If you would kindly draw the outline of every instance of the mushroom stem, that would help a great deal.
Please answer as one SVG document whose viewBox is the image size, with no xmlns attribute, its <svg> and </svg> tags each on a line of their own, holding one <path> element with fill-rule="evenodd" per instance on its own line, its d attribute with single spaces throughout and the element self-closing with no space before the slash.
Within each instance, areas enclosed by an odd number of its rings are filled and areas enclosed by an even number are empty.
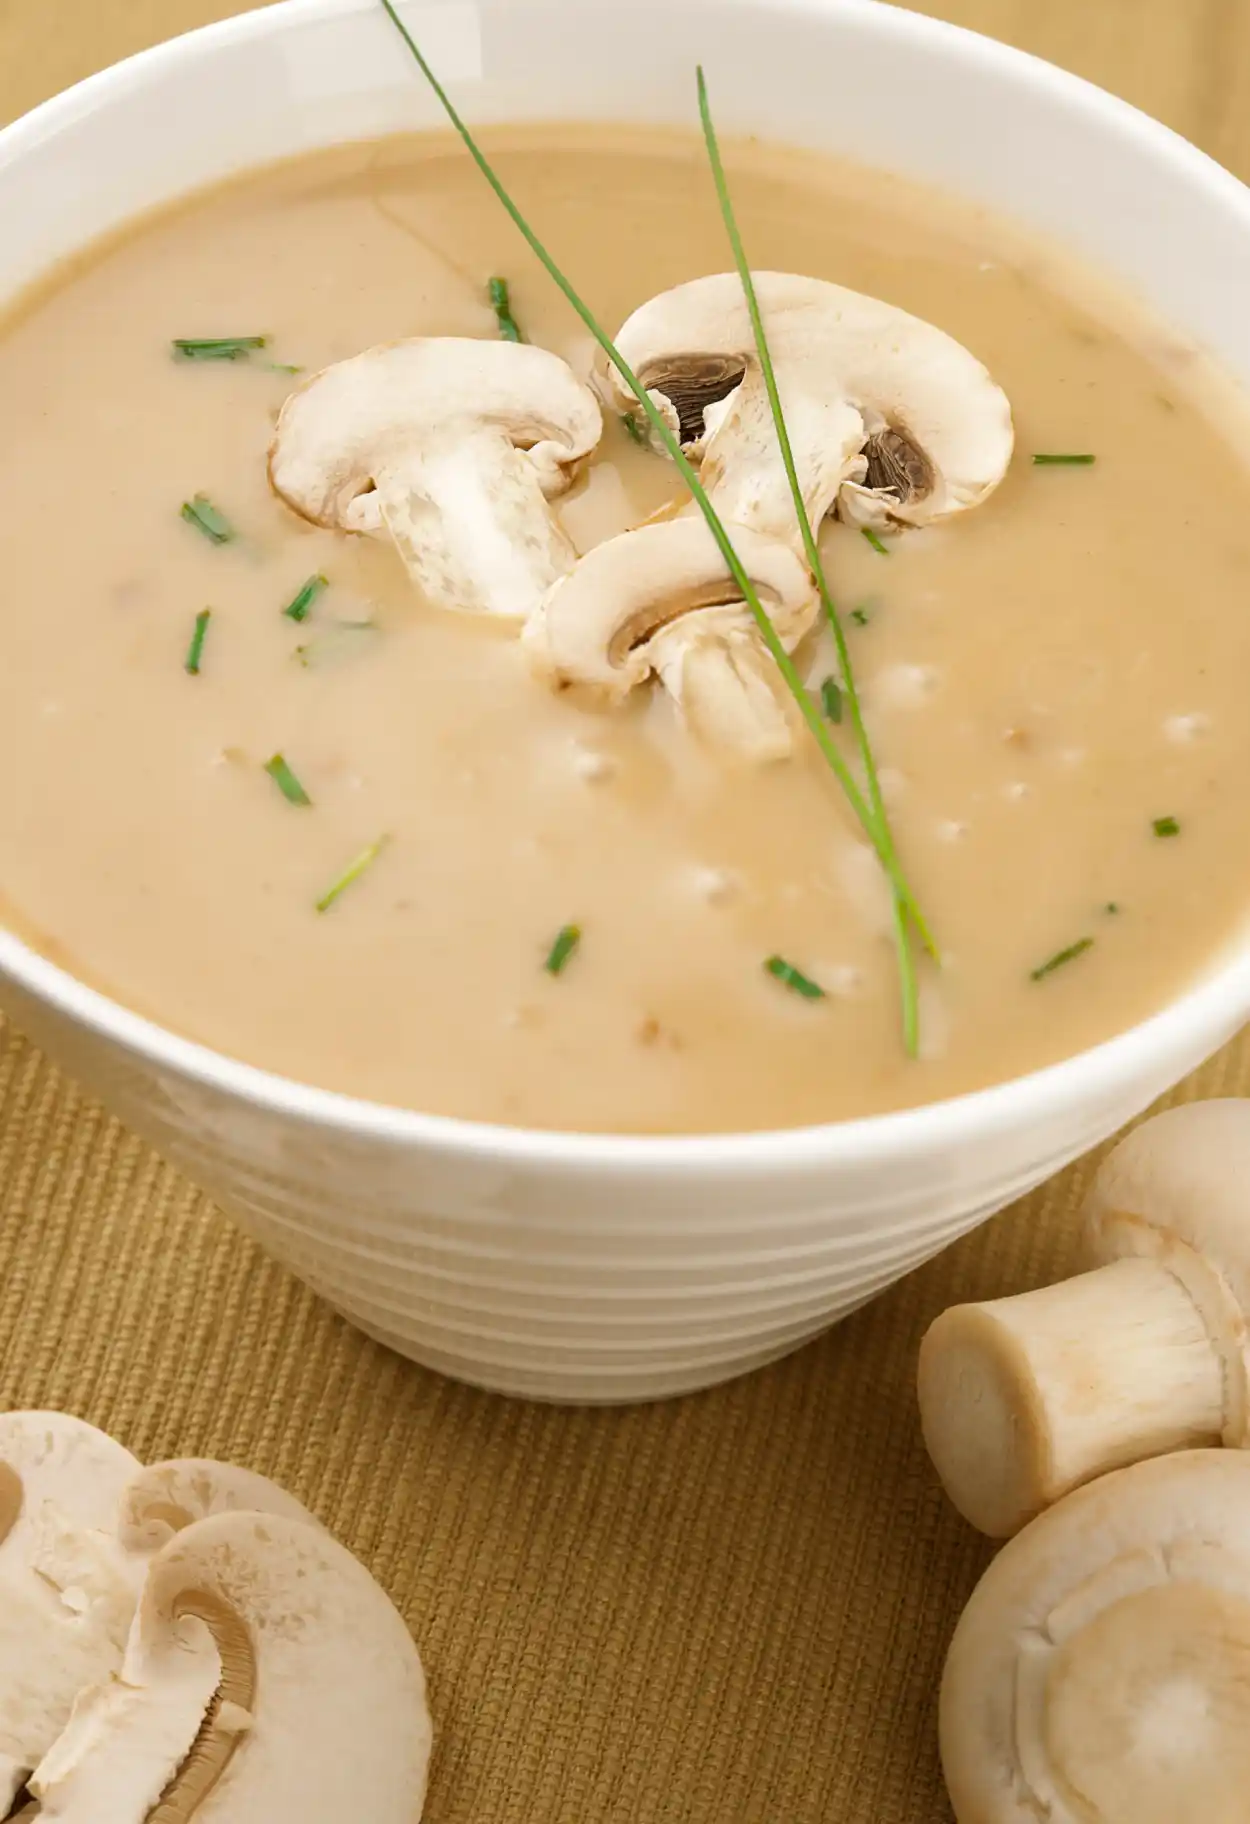
<svg viewBox="0 0 1250 1824">
<path fill-rule="evenodd" d="M 952 1502 L 973 1525 L 992 1537 L 1007 1537 L 1071 1489 L 1113 1468 L 1177 1449 L 1220 1443 L 1224 1424 L 1225 1376 L 1222 1352 L 1198 1303 L 1172 1271 L 1154 1260 L 1127 1258 L 1073 1279 L 1023 1295 L 950 1308 L 937 1319 L 922 1342 L 919 1371 L 921 1417 L 926 1446 Z"/>
<path fill-rule="evenodd" d="M 373 503 L 416 585 L 433 605 L 456 605 L 521 620 L 537 607 L 548 589 L 571 570 L 577 558 L 572 544 L 550 512 L 534 464 L 501 433 L 490 427 L 452 427 L 452 432 L 407 453 L 404 463 L 378 473 L 374 496 L 365 496 L 362 505 Z"/>
</svg>

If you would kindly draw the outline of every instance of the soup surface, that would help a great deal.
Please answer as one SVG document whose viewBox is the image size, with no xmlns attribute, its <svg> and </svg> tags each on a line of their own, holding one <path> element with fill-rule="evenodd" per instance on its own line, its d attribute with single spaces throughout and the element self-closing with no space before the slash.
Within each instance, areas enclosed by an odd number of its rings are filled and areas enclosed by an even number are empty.
<svg viewBox="0 0 1250 1824">
<path fill-rule="evenodd" d="M 729 768 L 688 736 L 663 692 L 601 710 L 536 682 L 512 628 L 423 605 L 389 546 L 306 526 L 269 492 L 265 449 L 293 377 L 395 337 L 496 334 L 486 280 L 505 274 L 524 334 L 589 372 L 590 343 L 454 141 L 434 136 L 343 150 L 258 174 L 136 226 L 25 299 L 0 335 L 0 559 L 6 584 L 0 650 L 0 881 L 11 926 L 84 979 L 179 1032 L 300 1080 L 420 1109 L 536 1126 L 633 1132 L 765 1128 L 880 1111 L 960 1092 L 1060 1058 L 1160 1007 L 1233 935 L 1246 904 L 1245 809 L 1250 790 L 1247 470 L 1230 428 L 1218 426 L 1200 361 L 1094 280 L 991 220 L 902 183 L 751 144 L 732 149 L 729 175 L 754 264 L 820 276 L 885 298 L 943 327 L 986 363 L 1013 403 L 1018 453 L 998 493 L 948 526 L 888 538 L 884 556 L 846 525 L 823 532 L 903 861 L 941 946 L 942 968 L 921 964 L 921 1057 L 904 1055 L 889 905 L 878 867 L 811 740 L 780 765 Z M 499 132 L 487 140 L 524 209 L 610 329 L 658 290 L 730 264 L 701 146 L 678 135 L 567 127 Z M 634 523 L 678 493 L 674 470 L 609 419 L 593 467 L 558 509 L 580 551 Z M 268 347 L 237 363 L 174 360 L 170 339 L 264 334 Z M 217 545 L 179 513 L 201 494 L 239 534 Z M 809 1000 L 763 967 L 780 955 L 827 993 Z M 543 967 L 557 932 L 575 922 L 582 938 L 558 975 Z M 798 654 L 814 688 L 832 669 L 825 633 Z M 312 804 L 293 804 L 264 766 L 279 751 Z M 301 622 L 282 612 L 313 573 L 328 579 Z M 1093 453 L 1093 465 L 1034 466 L 1036 453 Z M 198 613 L 207 608 L 197 676 L 185 668 Z M 324 911 L 317 909 L 357 856 L 368 863 Z"/>
</svg>

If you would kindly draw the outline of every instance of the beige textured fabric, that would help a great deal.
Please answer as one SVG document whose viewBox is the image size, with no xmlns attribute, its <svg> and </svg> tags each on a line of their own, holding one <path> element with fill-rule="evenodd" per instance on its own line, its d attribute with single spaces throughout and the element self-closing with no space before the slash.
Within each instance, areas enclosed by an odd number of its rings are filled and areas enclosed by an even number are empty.
<svg viewBox="0 0 1250 1824">
<path fill-rule="evenodd" d="M 226 1455 L 283 1481 L 374 1569 L 412 1626 L 426 1658 L 439 1737 L 427 1816 L 432 1824 L 939 1824 L 948 1818 L 934 1747 L 936 1688 L 949 1631 L 989 1551 L 945 1505 L 920 1449 L 912 1385 L 916 1342 L 944 1303 L 1021 1288 L 1063 1271 L 1072 1218 L 1094 1162 L 1075 1168 L 815 1345 L 772 1369 L 707 1396 L 626 1412 L 561 1412 L 509 1403 L 443 1382 L 362 1339 L 229 1227 L 209 1203 L 10 1034 L 0 1034 L 0 1406 L 59 1405 L 110 1429 L 137 1453 Z M 949 13 L 1053 51 L 1088 49 L 1088 72 L 1114 82 L 1113 22 L 1131 95 L 1220 146 L 1224 88 L 1203 78 L 1250 28 L 1243 0 L 1100 0 L 1053 0 L 1041 10 L 1048 39 L 1069 18 L 1069 38 L 1043 44 L 1025 0 L 950 0 Z M 0 0 L 0 119 L 141 43 L 236 9 L 198 0 Z M 1250 1049 L 1243 1040 L 1186 1087 L 1184 1095 L 1250 1092 Z M 1142 55 L 1142 33 L 1154 32 L 1160 63 Z"/>
</svg>

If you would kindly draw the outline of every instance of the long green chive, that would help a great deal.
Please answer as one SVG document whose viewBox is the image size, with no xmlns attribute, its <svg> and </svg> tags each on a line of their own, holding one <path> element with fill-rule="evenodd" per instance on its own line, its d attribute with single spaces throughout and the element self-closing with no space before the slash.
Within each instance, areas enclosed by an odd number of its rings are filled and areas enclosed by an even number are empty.
<svg viewBox="0 0 1250 1824">
<path fill-rule="evenodd" d="M 860 818 L 891 881 L 905 1048 L 909 1057 L 919 1055 L 919 1009 L 917 985 L 907 923 L 909 917 L 921 941 L 935 961 L 940 960 L 937 947 L 899 864 L 874 758 L 863 718 L 850 655 L 840 618 L 827 581 L 816 536 L 806 510 L 751 269 L 737 224 L 712 117 L 705 75 L 700 65 L 696 73 L 700 118 L 718 200 L 745 297 L 757 353 L 804 548 L 834 639 L 846 697 L 868 789 L 868 816 Z M 885 551 L 873 534 L 870 541 Z"/>
<path fill-rule="evenodd" d="M 1095 464 L 1096 458 L 1093 453 L 1034 453 L 1032 457 L 1033 466 L 1089 466 Z"/>
<path fill-rule="evenodd" d="M 302 622 L 307 618 L 313 602 L 323 589 L 328 586 L 328 579 L 324 574 L 318 573 L 307 579 L 294 597 L 281 611 L 284 616 L 296 622 Z"/>
<path fill-rule="evenodd" d="M 784 985 L 805 999 L 814 1000 L 826 998 L 826 991 L 779 955 L 775 954 L 767 958 L 763 966 L 768 973 Z"/>
<path fill-rule="evenodd" d="M 324 913 L 331 907 L 344 891 L 360 878 L 385 849 L 390 840 L 389 835 L 383 835 L 356 856 L 352 860 L 321 897 L 315 901 L 315 910 L 319 913 Z"/>
<path fill-rule="evenodd" d="M 825 713 L 829 720 L 835 724 L 840 724 L 843 716 L 843 701 L 842 692 L 835 678 L 831 675 L 825 678 L 821 685 L 821 698 Z"/>
<path fill-rule="evenodd" d="M 1181 825 L 1175 816 L 1164 816 L 1153 820 L 1152 827 L 1155 837 L 1166 838 L 1179 836 Z"/>
<path fill-rule="evenodd" d="M 200 675 L 201 661 L 207 629 L 211 618 L 212 610 L 207 608 L 200 611 L 196 616 L 193 631 L 184 664 L 186 672 L 194 677 Z"/>
<path fill-rule="evenodd" d="M 897 898 L 932 954 L 938 954 L 915 898 L 901 870 L 890 834 L 881 814 L 866 800 L 773 626 L 721 520 L 675 436 L 627 362 L 522 215 L 397 12 L 392 0 L 379 1 L 491 190 L 541 264 L 631 390 L 703 514 L 723 559 L 808 727 L 889 876 Z M 842 667 L 859 730 L 862 726 L 847 662 Z M 915 1011 L 914 982 L 910 994 L 904 983 L 904 1003 Z M 870 792 L 879 800 L 879 789 L 872 786 L 875 770 L 870 770 Z M 810 535 L 804 512 L 800 521 Z"/>
<path fill-rule="evenodd" d="M 358 650 L 356 636 L 379 631 L 376 621 L 364 620 L 331 622 L 320 638 L 295 647 L 294 657 L 304 668 L 311 668 L 333 659 L 346 656 L 354 650 Z"/>
<path fill-rule="evenodd" d="M 875 552 L 883 556 L 891 555 L 889 549 L 874 530 L 869 527 L 861 527 L 862 535 Z"/>
<path fill-rule="evenodd" d="M 499 334 L 503 340 L 519 343 L 525 341 L 511 308 L 509 284 L 505 278 L 496 276 L 489 279 L 488 290 L 489 300 L 495 313 Z"/>
<path fill-rule="evenodd" d="M 249 358 L 251 353 L 267 346 L 269 340 L 265 335 L 203 339 L 175 338 L 172 342 L 175 358 L 188 361 L 235 361 Z"/>
<path fill-rule="evenodd" d="M 221 545 L 231 541 L 237 536 L 234 527 L 204 494 L 197 493 L 191 500 L 183 503 L 180 510 L 182 518 L 197 529 L 214 544 Z"/>
<path fill-rule="evenodd" d="M 1093 946 L 1095 940 L 1091 937 L 1085 936 L 1054 954 L 1050 958 L 1030 972 L 1030 980 L 1039 981 L 1086 952 Z"/>
<path fill-rule="evenodd" d="M 554 977 L 561 974 L 580 943 L 582 934 L 580 926 L 573 924 L 565 924 L 558 933 L 551 946 L 544 964 L 544 969 Z"/>
<path fill-rule="evenodd" d="M 305 789 L 281 753 L 276 753 L 265 764 L 264 769 L 274 781 L 287 801 L 296 806 L 310 806 L 312 801 Z"/>
</svg>

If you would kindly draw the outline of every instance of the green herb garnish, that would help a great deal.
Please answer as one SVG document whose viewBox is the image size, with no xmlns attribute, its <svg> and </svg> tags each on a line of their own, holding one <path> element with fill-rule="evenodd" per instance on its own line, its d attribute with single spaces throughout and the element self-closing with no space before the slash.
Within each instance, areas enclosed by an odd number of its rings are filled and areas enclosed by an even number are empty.
<svg viewBox="0 0 1250 1824">
<path fill-rule="evenodd" d="M 1089 466 L 1095 464 L 1096 458 L 1093 453 L 1033 453 L 1032 460 L 1033 466 Z"/>
<path fill-rule="evenodd" d="M 868 611 L 862 607 L 857 607 L 851 610 L 850 617 L 853 622 L 858 626 L 863 627 L 869 624 L 870 617 Z"/>
<path fill-rule="evenodd" d="M 312 801 L 297 777 L 281 754 L 276 752 L 265 764 L 264 769 L 275 782 L 288 802 L 296 806 L 310 806 Z"/>
<path fill-rule="evenodd" d="M 512 312 L 508 280 L 497 276 L 489 279 L 488 290 L 489 299 L 495 314 L 500 336 L 505 340 L 518 343 L 523 342 L 524 338 Z"/>
<path fill-rule="evenodd" d="M 191 500 L 183 503 L 180 510 L 182 518 L 197 529 L 214 544 L 221 545 L 231 541 L 237 536 L 234 527 L 204 494 L 196 494 Z"/>
<path fill-rule="evenodd" d="M 631 440 L 640 447 L 649 448 L 648 438 L 634 414 L 620 414 L 620 421 Z"/>
<path fill-rule="evenodd" d="M 891 555 L 889 549 L 874 530 L 870 527 L 861 527 L 862 535 L 872 548 L 879 554 L 885 556 Z"/>
<path fill-rule="evenodd" d="M 1118 915 L 1121 908 L 1117 902 L 1107 902 L 1103 909 L 1105 914 L 1111 916 Z"/>
<path fill-rule="evenodd" d="M 184 663 L 184 667 L 189 675 L 200 676 L 201 660 L 208 625 L 211 618 L 212 610 L 207 608 L 200 611 L 196 616 L 192 635 Z"/>
<path fill-rule="evenodd" d="M 767 958 L 763 966 L 770 975 L 805 999 L 814 1000 L 826 998 L 826 991 L 779 955 L 775 954 Z"/>
<path fill-rule="evenodd" d="M 293 657 L 305 668 L 310 668 L 344 653 L 351 648 L 355 636 L 362 633 L 379 631 L 378 624 L 371 619 L 331 622 L 326 631 L 319 639 L 296 646 Z"/>
<path fill-rule="evenodd" d="M 361 877 L 388 845 L 390 837 L 384 834 L 355 857 L 319 899 L 315 901 L 315 910 L 319 913 L 324 913 L 330 908 L 345 890 Z"/>
<path fill-rule="evenodd" d="M 575 924 L 566 924 L 559 931 L 551 946 L 543 966 L 546 972 L 553 976 L 560 976 L 580 943 L 582 934 L 581 927 Z"/>
<path fill-rule="evenodd" d="M 798 485 L 752 283 L 729 205 L 700 71 L 700 99 L 705 131 L 727 226 L 734 241 L 783 452 L 809 560 L 816 575 L 839 647 L 839 661 L 869 787 L 865 796 L 771 622 L 721 520 L 679 442 L 636 375 L 521 213 L 396 10 L 393 0 L 379 1 L 482 175 L 524 240 L 634 395 L 655 436 L 671 458 L 699 508 L 767 648 L 810 731 L 887 873 L 895 894 L 906 1046 L 911 1054 L 916 1050 L 916 990 L 907 939 L 907 919 L 936 958 L 937 950 L 915 896 L 902 871 L 884 809 L 837 615 L 829 596 Z"/>
<path fill-rule="evenodd" d="M 268 336 L 250 336 L 202 339 L 174 338 L 172 344 L 176 359 L 191 361 L 235 361 L 249 358 L 252 353 L 267 346 Z"/>
<path fill-rule="evenodd" d="M 1040 981 L 1061 967 L 1088 951 L 1094 944 L 1093 937 L 1085 936 L 1061 950 L 1030 972 L 1030 980 Z"/>
<path fill-rule="evenodd" d="M 296 622 L 302 622 L 307 618 L 313 602 L 323 589 L 328 586 L 328 579 L 324 574 L 318 573 L 307 579 L 295 596 L 281 611 L 284 616 Z"/>
<path fill-rule="evenodd" d="M 831 675 L 825 678 L 821 685 L 821 698 L 825 713 L 829 720 L 836 724 L 840 724 L 843 716 L 843 699 L 842 692 L 835 678 Z"/>
<path fill-rule="evenodd" d="M 1182 827 L 1175 816 L 1164 816 L 1153 820 L 1152 827 L 1155 837 L 1166 838 L 1178 836 Z"/>
</svg>

